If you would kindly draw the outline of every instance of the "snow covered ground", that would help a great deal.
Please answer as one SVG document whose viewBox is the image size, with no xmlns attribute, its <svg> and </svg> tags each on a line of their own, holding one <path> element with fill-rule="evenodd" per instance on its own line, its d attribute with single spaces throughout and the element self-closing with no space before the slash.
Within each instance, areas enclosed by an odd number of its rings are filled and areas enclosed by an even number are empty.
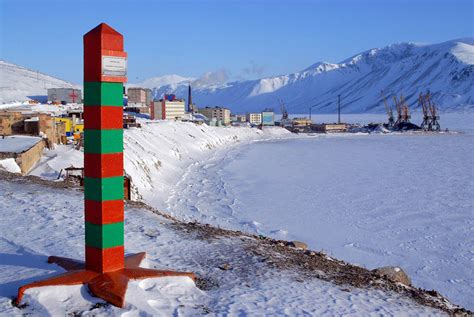
<svg viewBox="0 0 474 317">
<path fill-rule="evenodd" d="M 298 279 L 289 271 L 284 272 L 270 268 L 255 256 L 249 256 L 242 246 L 246 241 L 238 237 L 203 239 L 175 229 L 171 221 L 148 210 L 128 207 L 125 214 L 125 245 L 127 253 L 146 251 L 148 255 L 144 266 L 193 271 L 202 277 L 212 279 L 215 285 L 204 290 L 197 288 L 191 280 L 185 277 L 151 279 L 131 282 L 126 295 L 126 305 L 123 310 L 109 305 L 101 306 L 104 302 L 91 296 L 85 286 L 44 287 L 31 289 L 25 293 L 24 302 L 28 304 L 27 308 L 19 309 L 10 304 L 20 285 L 60 273 L 60 268 L 46 262 L 48 255 L 64 256 L 79 259 L 84 258 L 84 238 L 83 193 L 69 189 L 48 188 L 37 184 L 0 180 L 0 268 L 0 315 L 11 316 L 20 316 L 25 314 L 58 316 L 79 314 L 117 316 L 154 316 L 241 315 L 260 316 L 265 315 L 312 316 L 355 315 L 373 316 L 386 315 L 444 315 L 439 311 L 421 306 L 397 294 L 384 292 L 374 289 L 361 289 L 336 285 L 316 279 Z M 229 263 L 236 269 L 220 270 L 216 264 Z"/>
<path fill-rule="evenodd" d="M 474 309 L 474 286 L 474 218 L 473 211 L 474 173 L 472 161 L 474 150 L 474 135 L 471 124 L 473 115 L 452 114 L 443 116 L 443 128 L 464 130 L 459 134 L 421 135 L 339 135 L 253 143 L 216 152 L 210 160 L 195 163 L 188 168 L 169 199 L 166 210 L 180 217 L 284 239 L 304 240 L 314 249 L 323 250 L 336 257 L 371 268 L 388 265 L 398 265 L 406 269 L 416 286 L 440 291 L 455 303 Z M 358 121 L 374 121 L 374 116 L 359 117 Z"/>
<path fill-rule="evenodd" d="M 456 303 L 472 309 L 474 296 L 472 266 L 474 253 L 472 200 L 473 182 L 472 156 L 474 131 L 471 123 L 474 119 L 472 114 L 442 114 L 441 127 L 464 132 L 456 134 L 426 135 L 347 135 L 311 137 L 289 134 L 283 129 L 217 128 L 177 122 L 156 122 L 141 120 L 142 128 L 125 130 L 125 170 L 132 178 L 136 195 L 155 207 L 184 219 L 195 219 L 224 227 L 256 232 L 275 237 L 305 241 L 314 249 L 321 250 L 342 259 L 371 268 L 386 265 L 400 265 L 410 274 L 416 286 L 438 290 Z M 67 147 L 59 147 L 53 151 L 49 151 L 31 174 L 55 180 L 60 169 L 71 165 L 82 166 L 82 153 Z M 345 122 L 359 122 L 384 121 L 384 115 L 342 115 Z M 314 115 L 317 121 L 334 122 L 335 116 Z M 420 121 L 415 113 L 414 122 Z"/>
</svg>

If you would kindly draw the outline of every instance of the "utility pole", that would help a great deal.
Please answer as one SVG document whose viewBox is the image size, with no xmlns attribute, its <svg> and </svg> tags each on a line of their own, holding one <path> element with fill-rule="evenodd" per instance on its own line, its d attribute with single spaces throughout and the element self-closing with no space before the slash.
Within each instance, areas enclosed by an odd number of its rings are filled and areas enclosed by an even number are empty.
<svg viewBox="0 0 474 317">
<path fill-rule="evenodd" d="M 340 94 L 338 94 L 338 124 L 340 124 Z"/>
</svg>

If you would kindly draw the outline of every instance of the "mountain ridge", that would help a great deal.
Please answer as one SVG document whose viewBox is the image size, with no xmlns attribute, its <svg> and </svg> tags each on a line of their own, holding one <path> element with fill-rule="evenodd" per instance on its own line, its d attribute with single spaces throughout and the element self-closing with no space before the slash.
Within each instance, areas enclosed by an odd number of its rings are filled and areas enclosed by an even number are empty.
<svg viewBox="0 0 474 317">
<path fill-rule="evenodd" d="M 284 101 L 290 111 L 294 113 L 306 113 L 311 106 L 314 111 L 327 113 L 335 111 L 337 95 L 341 94 L 343 110 L 350 113 L 367 112 L 383 112 L 384 108 L 380 91 L 385 90 L 388 99 L 395 94 L 404 94 L 410 106 L 416 108 L 418 92 L 430 90 L 433 96 L 433 100 L 441 110 L 462 110 L 474 108 L 474 89 L 472 83 L 474 76 L 474 38 L 467 37 L 434 44 L 416 43 L 396 43 L 380 48 L 373 48 L 354 55 L 338 63 L 318 62 L 298 72 L 252 80 L 228 82 L 220 86 L 208 87 L 204 85 L 193 86 L 193 100 L 200 106 L 227 106 L 236 112 L 259 111 L 266 107 L 278 108 L 280 99 Z M 175 93 L 181 97 L 186 97 L 186 86 L 194 81 L 154 87 L 154 96 L 159 97 L 166 93 Z"/>
<path fill-rule="evenodd" d="M 224 82 L 225 77 L 220 74 L 206 73 L 200 78 L 186 77 L 174 74 L 149 78 L 139 83 L 128 83 L 127 87 L 142 87 L 152 89 L 155 97 L 159 98 L 168 93 L 174 93 L 180 97 L 187 98 L 187 86 L 191 84 L 193 91 L 193 101 L 199 106 L 227 106 L 237 113 L 242 112 L 260 111 L 264 108 L 274 108 L 278 112 L 282 100 L 291 113 L 308 113 L 310 106 L 314 112 L 325 113 L 335 112 L 337 105 L 337 96 L 341 94 L 341 108 L 344 113 L 384 112 L 381 90 L 385 91 L 387 99 L 391 101 L 391 96 L 403 94 L 412 109 L 416 108 L 418 93 L 430 90 L 435 103 L 441 111 L 455 111 L 474 110 L 474 38 L 466 37 L 434 44 L 402 42 L 393 44 L 380 48 L 372 48 L 352 56 L 337 63 L 317 62 L 300 71 L 257 79 Z M 46 94 L 46 89 L 52 87 L 71 87 L 80 88 L 80 86 L 27 68 L 0 60 L 0 102 L 24 101 L 29 98 Z"/>
</svg>

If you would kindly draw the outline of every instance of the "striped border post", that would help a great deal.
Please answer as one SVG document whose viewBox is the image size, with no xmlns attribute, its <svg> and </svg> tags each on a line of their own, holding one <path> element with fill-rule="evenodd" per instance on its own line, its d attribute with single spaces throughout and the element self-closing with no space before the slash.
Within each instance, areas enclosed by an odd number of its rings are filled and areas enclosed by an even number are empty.
<svg viewBox="0 0 474 317">
<path fill-rule="evenodd" d="M 85 128 L 84 132 L 85 208 L 85 263 L 74 259 L 55 256 L 48 257 L 48 263 L 55 263 L 68 272 L 42 280 L 35 281 L 19 287 L 15 305 L 20 305 L 25 291 L 34 287 L 87 284 L 93 294 L 118 307 L 125 307 L 125 296 L 129 280 L 171 276 L 187 276 L 195 281 L 197 277 L 194 273 L 142 268 L 140 264 L 146 256 L 145 252 L 124 256 L 124 201 L 123 152 L 123 111 L 122 102 L 123 84 L 126 80 L 126 54 L 123 50 L 123 36 L 106 24 L 100 24 L 84 36 L 84 114 Z"/>
<path fill-rule="evenodd" d="M 108 25 L 103 23 L 84 35 L 84 119 L 85 123 L 84 136 L 84 161 L 85 221 L 85 249 L 86 269 L 101 273 L 113 271 L 124 268 L 124 201 L 123 152 L 123 85 L 126 81 L 126 54 L 123 49 L 123 36 Z"/>
</svg>

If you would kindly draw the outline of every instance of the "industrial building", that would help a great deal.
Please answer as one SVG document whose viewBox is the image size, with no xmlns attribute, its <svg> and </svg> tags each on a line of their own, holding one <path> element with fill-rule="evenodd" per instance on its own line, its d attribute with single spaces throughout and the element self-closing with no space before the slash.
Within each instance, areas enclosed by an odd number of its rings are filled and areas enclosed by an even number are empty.
<svg viewBox="0 0 474 317">
<path fill-rule="evenodd" d="M 302 127 L 311 126 L 312 124 L 312 120 L 305 117 L 301 117 L 299 118 L 294 118 L 292 119 L 293 127 Z"/>
<path fill-rule="evenodd" d="M 262 111 L 262 125 L 265 126 L 274 126 L 275 124 L 275 114 L 273 110 L 268 108 Z"/>
<path fill-rule="evenodd" d="M 247 113 L 246 118 L 249 123 L 253 125 L 261 125 L 262 123 L 262 113 Z"/>
<path fill-rule="evenodd" d="M 47 89 L 48 98 L 48 102 L 55 104 L 81 103 L 82 103 L 82 92 L 80 89 L 68 88 L 51 88 Z"/>
<path fill-rule="evenodd" d="M 151 109 L 150 111 L 151 119 L 172 120 L 181 120 L 185 113 L 185 103 L 184 99 L 177 99 L 175 95 L 165 95 L 164 98 L 157 101 L 153 101 L 151 104 Z"/>
<path fill-rule="evenodd" d="M 311 130 L 316 132 L 325 133 L 334 133 L 338 132 L 338 133 L 342 132 L 346 132 L 347 128 L 346 124 L 344 123 L 324 123 L 320 124 L 312 124 L 311 126 Z"/>
<path fill-rule="evenodd" d="M 210 121 L 214 121 L 212 120 L 215 119 L 216 125 L 230 125 L 231 120 L 230 117 L 230 110 L 226 108 L 222 107 L 207 107 L 203 108 L 199 108 L 198 111 L 200 113 L 207 117 Z"/>
<path fill-rule="evenodd" d="M 83 133 L 84 129 L 84 121 L 80 119 L 76 119 L 75 117 L 56 117 L 54 119 L 56 123 L 64 123 L 64 125 L 65 135 L 68 137 L 72 136 L 76 133 Z"/>
</svg>

